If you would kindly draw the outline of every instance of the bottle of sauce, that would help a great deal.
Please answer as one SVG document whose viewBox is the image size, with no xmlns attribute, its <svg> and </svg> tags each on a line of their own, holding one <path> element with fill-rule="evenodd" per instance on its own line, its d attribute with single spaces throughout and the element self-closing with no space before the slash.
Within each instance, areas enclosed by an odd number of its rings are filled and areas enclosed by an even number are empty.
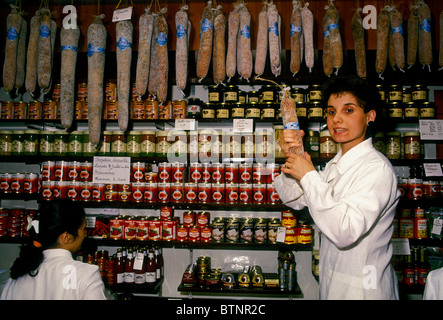
<svg viewBox="0 0 443 320">
<path fill-rule="evenodd" d="M 423 288 L 426 284 L 426 280 L 429 272 L 430 272 L 430 265 L 428 261 L 427 260 L 426 252 L 424 248 L 420 248 L 420 261 L 418 265 L 418 285 Z"/>
<path fill-rule="evenodd" d="M 146 283 L 151 283 L 151 284 L 156 282 L 156 268 L 153 249 L 149 249 L 148 260 L 147 258 L 146 269 Z"/>
<path fill-rule="evenodd" d="M 154 259 L 156 271 L 156 280 L 158 280 L 163 276 L 162 269 L 162 257 L 160 253 L 160 248 L 156 247 L 155 246 L 154 255 Z"/>
<path fill-rule="evenodd" d="M 129 249 L 128 252 L 126 261 L 125 266 L 125 283 L 131 284 L 134 283 L 135 274 L 134 269 L 134 265 L 133 267 L 134 261 L 132 249 Z"/>
<path fill-rule="evenodd" d="M 146 279 L 145 267 L 146 261 L 144 251 L 146 250 L 140 249 L 137 252 L 134 263 L 135 272 L 134 283 L 137 284 L 144 284 Z"/>
<path fill-rule="evenodd" d="M 410 288 L 414 286 L 414 276 L 415 272 L 413 263 L 412 258 L 412 254 L 405 256 L 405 258 L 403 272 L 404 273 L 403 277 L 405 286 Z"/>
<path fill-rule="evenodd" d="M 114 282 L 117 284 L 120 284 L 125 282 L 125 265 L 123 260 L 123 256 L 122 249 L 118 247 L 117 251 L 115 265 L 115 272 L 116 278 Z"/>
</svg>

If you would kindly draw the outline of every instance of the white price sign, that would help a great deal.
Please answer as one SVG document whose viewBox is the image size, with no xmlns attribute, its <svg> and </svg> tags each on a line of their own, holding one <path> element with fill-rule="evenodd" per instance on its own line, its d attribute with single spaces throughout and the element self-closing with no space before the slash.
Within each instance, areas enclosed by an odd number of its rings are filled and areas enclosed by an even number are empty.
<svg viewBox="0 0 443 320">
<path fill-rule="evenodd" d="M 233 132 L 236 133 L 240 133 L 253 132 L 253 120 L 251 119 L 234 119 L 233 122 Z"/>
<path fill-rule="evenodd" d="M 420 136 L 421 140 L 443 140 L 443 120 L 421 120 L 419 121 L 420 125 Z"/>
<path fill-rule="evenodd" d="M 176 119 L 175 122 L 175 129 L 182 130 L 196 130 L 196 123 L 195 119 Z"/>
<path fill-rule="evenodd" d="M 93 183 L 118 184 L 129 184 L 130 180 L 130 174 L 131 164 L 130 157 L 102 157 L 94 156 L 93 165 Z"/>
<path fill-rule="evenodd" d="M 133 9 L 132 7 L 128 7 L 123 9 L 114 10 L 113 15 L 112 22 L 116 22 L 120 21 L 127 20 L 131 19 L 132 15 L 132 11 Z"/>
</svg>

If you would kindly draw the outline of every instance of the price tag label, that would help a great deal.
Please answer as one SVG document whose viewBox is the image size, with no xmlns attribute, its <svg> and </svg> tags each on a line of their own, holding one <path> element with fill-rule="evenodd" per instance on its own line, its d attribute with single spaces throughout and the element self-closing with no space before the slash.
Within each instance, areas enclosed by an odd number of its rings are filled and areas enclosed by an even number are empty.
<svg viewBox="0 0 443 320">
<path fill-rule="evenodd" d="M 286 234 L 286 230 L 285 227 L 278 227 L 277 231 L 277 235 L 276 240 L 277 242 L 284 243 Z"/>
<path fill-rule="evenodd" d="M 144 257 L 143 253 L 137 253 L 137 254 L 134 260 L 134 265 L 133 269 L 136 270 L 142 270 L 143 268 L 143 263 Z"/>
<path fill-rule="evenodd" d="M 440 163 L 426 163 L 422 164 L 424 165 L 425 174 L 427 177 L 434 176 L 441 176 L 443 175 Z"/>
<path fill-rule="evenodd" d="M 175 122 L 175 129 L 182 130 L 187 130 L 191 131 L 192 130 L 196 130 L 196 123 L 195 119 L 176 119 Z"/>
<path fill-rule="evenodd" d="M 236 133 L 240 133 L 253 132 L 253 119 L 234 119 L 233 122 L 233 132 Z"/>
<path fill-rule="evenodd" d="M 128 20 L 131 19 L 132 15 L 133 8 L 131 7 L 126 7 L 128 8 L 114 10 L 113 15 L 112 22 L 116 22 L 124 20 Z"/>
<path fill-rule="evenodd" d="M 93 183 L 118 184 L 129 184 L 130 180 L 130 174 L 131 164 L 130 157 L 102 157 L 94 156 L 93 163 Z"/>
<path fill-rule="evenodd" d="M 443 222 L 443 219 L 437 218 L 433 220 L 434 221 L 431 233 L 437 235 L 441 235 Z"/>
<path fill-rule="evenodd" d="M 410 252 L 409 239 L 398 238 L 394 238 L 393 240 L 392 238 L 393 250 L 393 254 L 396 255 L 410 255 Z"/>
<path fill-rule="evenodd" d="M 420 125 L 420 136 L 421 140 L 443 140 L 443 120 L 421 120 L 419 121 Z"/>
<path fill-rule="evenodd" d="M 86 219 L 86 228 L 95 228 L 96 221 L 96 217 L 94 216 L 87 216 Z"/>
</svg>

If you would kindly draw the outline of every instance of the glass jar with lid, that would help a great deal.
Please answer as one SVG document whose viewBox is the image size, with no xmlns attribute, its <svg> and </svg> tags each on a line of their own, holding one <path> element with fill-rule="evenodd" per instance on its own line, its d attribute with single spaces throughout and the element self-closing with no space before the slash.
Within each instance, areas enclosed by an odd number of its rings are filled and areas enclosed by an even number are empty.
<svg viewBox="0 0 443 320">
<path fill-rule="evenodd" d="M 385 154 L 386 148 L 385 140 L 385 136 L 383 132 L 376 132 L 373 138 L 373 145 L 376 150 L 384 154 Z"/>
<path fill-rule="evenodd" d="M 244 132 L 246 133 L 242 133 L 241 140 L 241 157 L 245 159 L 254 158 L 255 154 L 255 137 L 253 132 Z"/>
<path fill-rule="evenodd" d="M 299 120 L 306 119 L 308 114 L 308 108 L 306 103 L 304 102 L 296 102 L 296 113 Z"/>
<path fill-rule="evenodd" d="M 278 100 L 278 89 L 276 86 L 272 85 L 263 85 L 260 91 L 261 95 L 261 101 L 264 102 L 277 102 Z"/>
<path fill-rule="evenodd" d="M 109 131 L 105 130 L 102 134 L 100 140 L 100 141 L 97 147 L 97 155 L 102 156 L 106 156 L 111 154 L 112 133 L 112 131 Z"/>
<path fill-rule="evenodd" d="M 310 158 L 319 158 L 320 152 L 319 154 L 320 148 L 320 142 L 319 133 L 316 131 L 309 130 L 311 131 L 308 131 L 308 134 L 304 140 L 305 148 L 306 152 L 312 157 Z"/>
<path fill-rule="evenodd" d="M 274 149 L 275 157 L 276 159 L 280 159 L 284 158 L 284 153 L 280 146 L 279 139 L 283 132 L 284 128 L 284 126 L 282 125 L 275 125 L 273 126 L 274 132 Z"/>
<path fill-rule="evenodd" d="M 308 90 L 309 94 L 309 102 L 313 102 L 315 101 L 320 102 L 322 98 L 322 95 L 321 86 L 317 84 L 316 84 L 309 86 Z"/>
<path fill-rule="evenodd" d="M 125 132 L 120 130 L 117 130 L 112 132 L 111 149 L 111 155 L 114 156 L 126 156 L 127 148 L 126 137 Z"/>
<path fill-rule="evenodd" d="M 303 88 L 297 87 L 293 87 L 291 91 L 292 97 L 296 103 L 304 103 L 305 101 L 305 91 Z"/>
<path fill-rule="evenodd" d="M 235 103 L 239 102 L 239 88 L 235 85 L 229 85 L 225 88 L 224 93 L 224 102 L 229 103 Z"/>
<path fill-rule="evenodd" d="M 256 159 L 273 159 L 274 157 L 274 149 L 273 134 L 272 130 L 259 130 L 255 132 L 255 155 Z"/>
<path fill-rule="evenodd" d="M 66 131 L 55 131 L 54 134 L 54 143 L 53 152 L 54 156 L 67 156 L 68 154 L 69 137 L 69 133 Z"/>
<path fill-rule="evenodd" d="M 417 102 L 424 102 L 428 101 L 428 89 L 425 85 L 417 84 L 411 88 L 412 94 L 411 92 L 412 100 L 412 101 Z"/>
<path fill-rule="evenodd" d="M 127 145 L 126 152 L 127 156 L 132 157 L 139 157 L 140 155 L 141 132 L 142 131 L 129 131 L 127 137 Z"/>
<path fill-rule="evenodd" d="M 247 103 L 252 102 L 260 102 L 260 92 L 258 91 L 252 91 L 247 93 Z"/>
<path fill-rule="evenodd" d="M 53 131 L 49 131 L 45 130 L 46 131 L 40 131 L 39 153 L 42 156 L 52 156 L 53 154 L 53 149 L 54 135 Z"/>
<path fill-rule="evenodd" d="M 156 132 L 151 130 L 143 130 L 145 131 L 141 131 L 140 142 L 140 156 L 143 157 L 154 157 L 156 153 Z"/>
<path fill-rule="evenodd" d="M 395 119 L 399 120 L 403 119 L 403 110 L 401 102 L 397 101 L 390 101 L 388 105 L 388 117 L 391 119 Z"/>
<path fill-rule="evenodd" d="M 318 101 L 314 101 L 309 103 L 308 112 L 308 119 L 311 121 L 321 121 L 323 118 L 323 109 L 320 102 Z"/>
<path fill-rule="evenodd" d="M 250 119 L 260 119 L 261 115 L 261 113 L 260 104 L 256 103 L 248 103 L 246 107 L 245 114 L 245 118 Z"/>
<path fill-rule="evenodd" d="M 229 119 L 230 117 L 230 108 L 228 103 L 223 102 L 219 104 L 218 103 L 216 110 L 216 118 L 219 119 Z"/>
<path fill-rule="evenodd" d="M 18 156 L 23 154 L 24 152 L 24 130 L 13 130 L 12 133 L 12 155 L 14 156 Z"/>
<path fill-rule="evenodd" d="M 415 121 L 419 119 L 419 108 L 417 103 L 413 101 L 411 101 L 404 106 L 404 119 L 406 120 L 410 120 Z"/>
<path fill-rule="evenodd" d="M 420 119 L 435 119 L 436 117 L 436 108 L 434 103 L 426 101 L 427 102 L 421 102 L 420 105 L 419 109 L 420 115 Z"/>
<path fill-rule="evenodd" d="M 418 132 L 407 132 L 405 133 L 404 134 L 404 158 L 407 159 L 420 159 L 421 157 L 421 150 L 420 133 Z"/>
<path fill-rule="evenodd" d="M 83 135 L 83 156 L 89 157 L 94 156 L 97 151 L 96 146 L 90 141 L 90 137 L 89 132 L 85 132 Z"/>
<path fill-rule="evenodd" d="M 338 147 L 337 143 L 333 140 L 329 131 L 330 130 L 325 130 L 320 132 L 320 158 L 323 159 L 328 159 L 332 158 L 336 155 L 338 151 Z"/>
<path fill-rule="evenodd" d="M 169 132 L 169 135 L 168 140 L 171 144 L 171 151 L 175 157 L 185 157 L 187 156 L 188 148 L 188 139 L 186 131 L 182 130 L 173 130 Z"/>
<path fill-rule="evenodd" d="M 389 92 L 388 99 L 389 103 L 393 102 L 397 102 L 401 103 L 403 100 L 403 90 L 401 85 L 393 84 L 389 86 Z"/>
<path fill-rule="evenodd" d="M 167 157 L 168 152 L 171 145 L 170 141 L 168 139 L 169 131 L 163 130 L 161 131 L 157 131 L 156 140 L 156 156 L 161 157 Z"/>
<path fill-rule="evenodd" d="M 215 114 L 216 116 L 215 109 L 215 105 L 216 104 L 212 103 L 207 102 L 209 103 L 204 103 L 202 109 L 202 119 L 215 119 Z"/>
<path fill-rule="evenodd" d="M 187 110 L 187 118 L 192 119 L 197 119 L 201 118 L 201 113 L 202 105 L 201 107 L 202 102 L 200 99 L 196 98 L 190 98 L 188 99 Z"/>
<path fill-rule="evenodd" d="M 241 156 L 241 134 L 233 131 L 232 129 L 224 131 L 223 132 L 223 138 L 225 149 L 226 156 L 230 158 L 240 158 Z"/>
<path fill-rule="evenodd" d="M 68 155 L 71 156 L 81 156 L 83 152 L 83 131 L 72 131 L 69 136 Z"/>
<path fill-rule="evenodd" d="M 223 102 L 223 98 L 224 96 L 222 87 L 217 85 L 212 85 L 208 87 L 208 102 L 211 103 L 219 103 Z"/>
<path fill-rule="evenodd" d="M 12 155 L 12 141 L 13 143 L 12 136 L 12 131 L 8 130 L 1 130 L 0 133 L 0 156 L 8 156 Z"/>
<path fill-rule="evenodd" d="M 231 118 L 234 119 L 240 119 L 245 118 L 245 104 L 239 103 L 234 103 L 236 104 L 231 104 Z"/>
<path fill-rule="evenodd" d="M 39 135 L 40 131 L 38 130 L 25 130 L 24 135 L 24 155 L 31 156 L 33 156 L 38 155 L 39 149 Z"/>
<path fill-rule="evenodd" d="M 388 159 L 396 160 L 401 158 L 401 136 L 400 132 L 388 132 L 386 135 L 386 141 L 385 146 L 386 144 L 386 150 L 385 154 Z"/>
<path fill-rule="evenodd" d="M 266 102 L 262 104 L 261 113 L 261 119 L 264 120 L 274 121 L 276 116 L 276 104 L 272 102 Z"/>
</svg>

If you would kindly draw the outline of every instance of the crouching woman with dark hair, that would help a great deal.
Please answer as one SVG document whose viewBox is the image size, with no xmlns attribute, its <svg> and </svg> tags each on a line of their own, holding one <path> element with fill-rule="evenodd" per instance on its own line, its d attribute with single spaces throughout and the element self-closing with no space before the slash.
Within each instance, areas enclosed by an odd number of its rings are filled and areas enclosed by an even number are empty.
<svg viewBox="0 0 443 320">
<path fill-rule="evenodd" d="M 99 272 L 98 266 L 87 264 L 73 259 L 72 254 L 79 250 L 86 235 L 86 222 L 84 209 L 70 201 L 52 201 L 40 206 L 37 219 L 32 223 L 33 227 L 30 230 L 30 242 L 21 246 L 19 256 L 14 262 L 10 270 L 10 277 L 1 295 L 1 300 L 105 300 L 104 285 Z"/>
</svg>

